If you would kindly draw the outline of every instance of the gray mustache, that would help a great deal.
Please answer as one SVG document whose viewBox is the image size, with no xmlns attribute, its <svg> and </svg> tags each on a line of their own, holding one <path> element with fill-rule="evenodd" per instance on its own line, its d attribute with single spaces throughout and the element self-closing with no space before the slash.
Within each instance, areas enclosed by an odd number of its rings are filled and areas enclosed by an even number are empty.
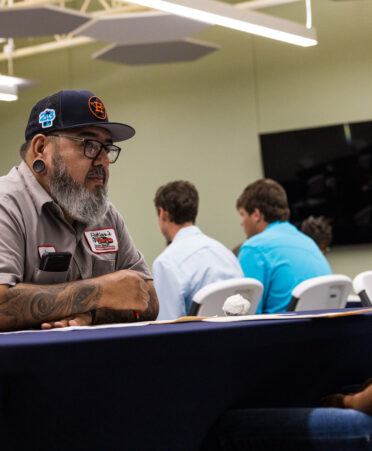
<svg viewBox="0 0 372 451">
<path fill-rule="evenodd" d="M 103 168 L 99 167 L 95 167 L 91 169 L 90 169 L 87 174 L 86 179 L 93 176 L 102 176 L 103 178 L 103 183 L 105 183 L 106 179 L 106 174 Z"/>
<path fill-rule="evenodd" d="M 105 172 L 103 168 L 97 167 L 94 168 L 89 170 L 88 175 L 87 173 L 88 178 L 90 176 L 97 176 L 95 175 L 101 176 L 105 176 Z"/>
</svg>

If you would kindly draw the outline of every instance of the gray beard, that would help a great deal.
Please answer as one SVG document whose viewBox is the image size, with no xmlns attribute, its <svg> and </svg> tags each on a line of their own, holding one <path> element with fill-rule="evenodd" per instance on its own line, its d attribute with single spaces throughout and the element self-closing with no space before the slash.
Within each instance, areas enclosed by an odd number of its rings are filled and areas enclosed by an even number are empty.
<svg viewBox="0 0 372 451">
<path fill-rule="evenodd" d="M 106 212 L 108 207 L 107 190 L 105 186 L 100 186 L 96 187 L 95 192 L 92 192 L 82 185 L 74 180 L 69 174 L 66 167 L 58 153 L 53 156 L 54 172 L 49 187 L 50 193 L 52 197 L 63 210 L 71 217 L 76 220 L 86 224 L 93 224 L 103 217 Z M 90 170 L 88 174 L 97 173 L 102 174 L 103 168 L 96 167 Z"/>
</svg>

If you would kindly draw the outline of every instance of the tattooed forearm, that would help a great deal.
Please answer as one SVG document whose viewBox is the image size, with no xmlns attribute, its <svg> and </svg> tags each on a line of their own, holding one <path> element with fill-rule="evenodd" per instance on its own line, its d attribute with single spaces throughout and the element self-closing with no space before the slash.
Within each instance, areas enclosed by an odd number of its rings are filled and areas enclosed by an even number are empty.
<svg viewBox="0 0 372 451">
<path fill-rule="evenodd" d="M 0 285 L 0 330 L 21 329 L 38 326 L 45 322 L 48 323 L 96 310 L 96 323 L 121 322 L 135 321 L 136 317 L 132 309 L 139 310 L 139 320 L 155 320 L 158 313 L 158 301 L 152 281 L 146 280 L 134 271 L 126 270 L 121 270 L 116 272 L 90 279 L 54 285 L 41 285 L 19 284 L 12 288 L 5 285 Z"/>
<path fill-rule="evenodd" d="M 13 288 L 9 288 L 2 297 L 0 303 L 0 318 L 3 314 L 7 319 L 5 328 L 1 325 L 1 329 L 6 330 L 30 327 L 40 324 L 45 321 L 50 321 L 57 320 L 78 313 L 83 313 L 98 307 L 98 303 L 102 290 L 101 286 L 97 283 L 88 280 L 54 285 L 42 285 L 20 284 Z"/>
<path fill-rule="evenodd" d="M 51 286 L 49 290 L 45 292 L 41 292 L 37 293 L 32 297 L 30 305 L 30 311 L 33 318 L 38 321 L 50 320 L 52 316 L 59 318 L 64 317 L 63 313 L 67 308 L 71 314 L 86 312 L 97 307 L 96 303 L 99 297 L 100 292 L 100 288 L 89 284 L 89 282 L 81 282 L 76 288 L 76 284 L 64 284 L 65 286 L 63 290 L 58 292 L 58 288 Z"/>
</svg>

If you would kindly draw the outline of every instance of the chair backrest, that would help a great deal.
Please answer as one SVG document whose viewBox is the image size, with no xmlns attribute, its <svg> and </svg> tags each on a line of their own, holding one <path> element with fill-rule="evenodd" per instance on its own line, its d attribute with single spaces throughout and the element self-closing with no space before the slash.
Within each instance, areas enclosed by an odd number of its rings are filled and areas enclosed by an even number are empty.
<svg viewBox="0 0 372 451">
<path fill-rule="evenodd" d="M 363 306 L 368 307 L 372 306 L 372 271 L 366 271 L 359 274 L 354 278 L 353 282 L 353 286 L 354 290 L 359 296 L 361 300 Z"/>
<path fill-rule="evenodd" d="M 227 297 L 237 294 L 240 294 L 250 301 L 251 305 L 248 314 L 255 314 L 263 293 L 263 287 L 262 283 L 255 279 L 242 277 L 244 278 L 236 278 L 220 281 L 207 285 L 199 290 L 193 297 L 193 301 L 188 315 L 197 316 L 203 316 L 224 315 L 222 308 Z"/>
<path fill-rule="evenodd" d="M 325 276 L 321 276 L 309 279 L 297 285 L 292 292 L 292 298 L 287 310 L 287 311 L 302 310 L 313 310 L 330 309 L 345 308 L 348 296 L 350 294 L 352 287 L 352 280 L 348 277 L 344 275 L 329 275 Z"/>
</svg>

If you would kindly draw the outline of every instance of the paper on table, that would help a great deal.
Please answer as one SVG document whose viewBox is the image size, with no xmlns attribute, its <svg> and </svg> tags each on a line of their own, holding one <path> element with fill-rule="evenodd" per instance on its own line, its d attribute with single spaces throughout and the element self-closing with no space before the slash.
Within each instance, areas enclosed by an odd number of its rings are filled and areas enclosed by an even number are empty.
<svg viewBox="0 0 372 451">
<path fill-rule="evenodd" d="M 75 326 L 70 326 L 62 328 L 45 329 L 31 329 L 18 331 L 4 332 L 0 332 L 0 336 L 4 334 L 34 333 L 56 332 L 69 332 L 73 330 L 84 330 L 84 329 L 88 330 L 97 329 L 118 328 L 138 326 L 144 326 L 152 323 L 148 321 L 142 321 L 144 322 L 123 323 L 105 324 L 101 325 Z"/>
<path fill-rule="evenodd" d="M 209 317 L 189 316 L 184 316 L 173 320 L 164 320 L 154 321 L 150 322 L 150 324 L 155 325 L 170 324 L 184 322 L 192 322 L 206 320 L 210 318 L 218 318 L 216 317 Z"/>
<path fill-rule="evenodd" d="M 171 324 L 175 323 L 203 321 L 210 322 L 228 322 L 245 321 L 276 320 L 280 319 L 281 320 L 315 318 L 323 318 L 321 317 L 329 318 L 347 316 L 367 313 L 372 312 L 372 308 L 363 308 L 363 309 L 348 311 L 343 310 L 339 312 L 318 313 L 312 314 L 298 314 L 294 312 L 271 314 L 257 314 L 251 315 L 229 316 L 215 316 L 209 317 L 187 316 L 181 317 L 175 320 L 167 320 L 150 322 L 151 325 Z"/>
<path fill-rule="evenodd" d="M 368 313 L 372 312 L 372 308 L 365 308 L 363 309 L 348 311 L 343 310 L 339 312 L 318 313 L 312 314 L 297 314 L 293 312 L 286 313 L 270 314 L 251 315 L 239 316 L 219 316 L 200 319 L 203 321 L 212 322 L 227 322 L 242 321 L 275 320 L 305 319 L 318 318 L 332 318 L 350 316 Z"/>
</svg>

